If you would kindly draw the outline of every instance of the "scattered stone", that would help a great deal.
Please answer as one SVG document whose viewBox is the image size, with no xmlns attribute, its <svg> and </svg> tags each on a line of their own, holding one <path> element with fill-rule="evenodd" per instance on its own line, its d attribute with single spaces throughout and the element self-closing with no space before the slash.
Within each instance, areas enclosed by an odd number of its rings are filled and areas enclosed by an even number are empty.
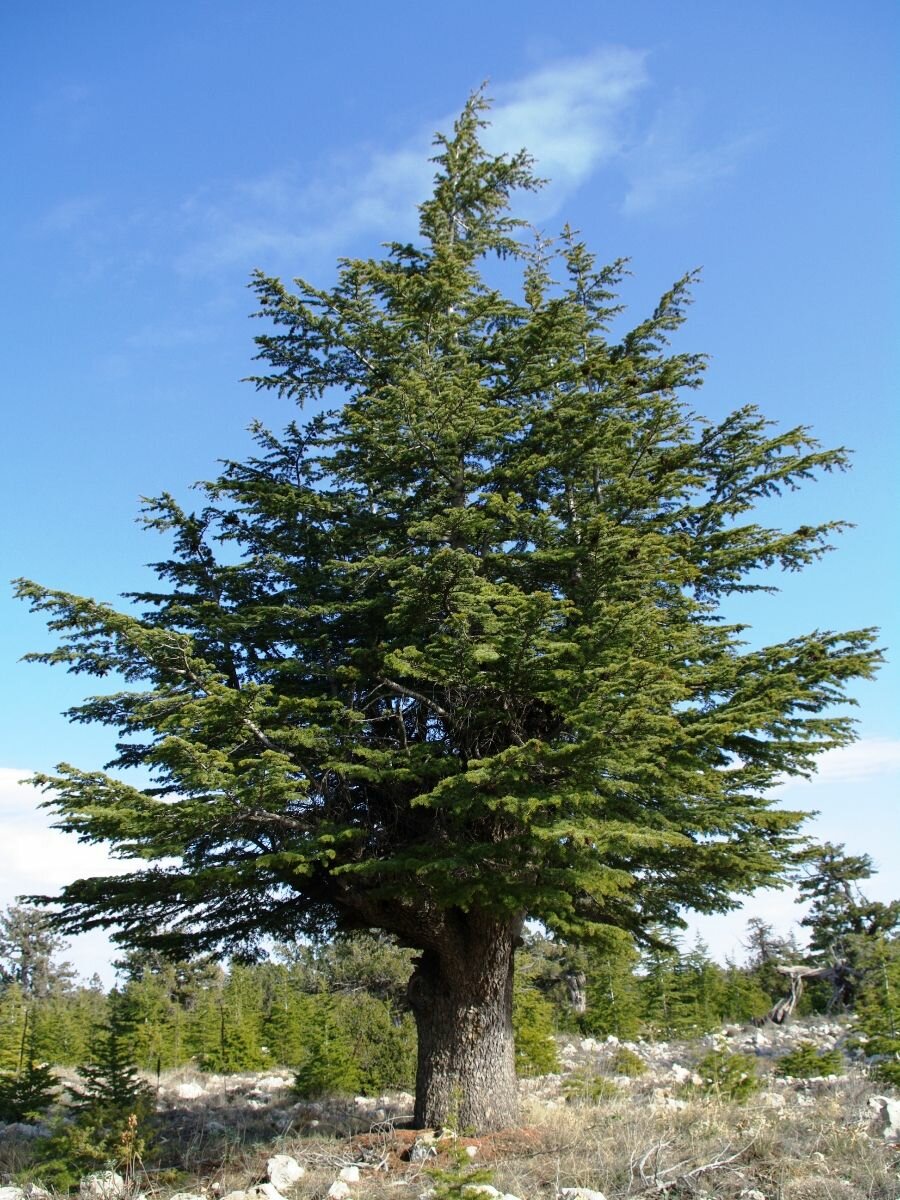
<svg viewBox="0 0 900 1200">
<path fill-rule="evenodd" d="M 338 1178 L 348 1184 L 354 1184 L 360 1182 L 360 1171 L 358 1167 L 354 1165 L 350 1165 L 340 1169 Z"/>
<path fill-rule="evenodd" d="M 23 1189 L 13 1186 L 4 1186 L 0 1188 L 0 1200 L 26 1200 L 26 1195 Z"/>
<path fill-rule="evenodd" d="M 578 1187 L 572 1187 L 559 1189 L 558 1194 L 559 1200 L 606 1200 L 605 1196 L 602 1192 L 588 1188 Z"/>
<path fill-rule="evenodd" d="M 488 1200 L 502 1200 L 504 1194 L 491 1185 L 482 1183 L 483 1184 L 466 1184 L 461 1187 L 460 1191 L 463 1196 L 484 1197 Z"/>
<path fill-rule="evenodd" d="M 409 1162 L 422 1162 L 437 1155 L 437 1150 L 435 1144 L 435 1135 L 432 1133 L 425 1134 L 417 1138 L 410 1149 L 409 1156 Z"/>
<path fill-rule="evenodd" d="M 882 1138 L 889 1141 L 900 1141 L 900 1100 L 882 1095 L 870 1097 L 867 1105 L 872 1109 L 875 1117 L 879 1124 Z"/>
<path fill-rule="evenodd" d="M 267 1175 L 270 1182 L 279 1192 L 289 1191 L 305 1174 L 305 1168 L 299 1164 L 295 1158 L 286 1154 L 276 1154 L 267 1161 Z"/>
<path fill-rule="evenodd" d="M 205 1095 L 205 1089 L 197 1083 L 193 1082 L 185 1082 L 177 1085 L 175 1092 L 176 1097 L 183 1100 L 191 1100 L 198 1099 Z"/>
<path fill-rule="evenodd" d="M 270 1182 L 264 1182 L 246 1189 L 245 1194 L 246 1200 L 285 1200 L 279 1190 Z"/>
<path fill-rule="evenodd" d="M 222 1198 L 222 1200 L 247 1200 L 247 1193 L 243 1190 L 234 1190 L 225 1194 Z"/>
<path fill-rule="evenodd" d="M 351 1189 L 345 1181 L 341 1180 L 336 1180 L 329 1188 L 327 1195 L 331 1200 L 346 1200 L 351 1194 Z"/>
<path fill-rule="evenodd" d="M 186 1192 L 179 1192 L 170 1197 L 170 1200 L 206 1200 L 201 1194 Z"/>
<path fill-rule="evenodd" d="M 123 1177 L 113 1170 L 93 1173 L 81 1179 L 79 1191 L 83 1200 L 117 1200 L 125 1194 L 127 1186 Z"/>
</svg>

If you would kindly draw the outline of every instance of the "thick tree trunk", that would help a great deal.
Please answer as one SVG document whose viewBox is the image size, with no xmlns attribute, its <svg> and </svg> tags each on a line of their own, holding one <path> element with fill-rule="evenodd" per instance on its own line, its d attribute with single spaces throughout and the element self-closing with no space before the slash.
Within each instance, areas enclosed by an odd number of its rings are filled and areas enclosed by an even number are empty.
<svg viewBox="0 0 900 1200">
<path fill-rule="evenodd" d="M 468 915 L 461 917 L 459 929 L 436 949 L 423 951 L 409 985 L 409 995 L 418 1029 L 418 1058 L 415 1115 L 416 1126 L 432 1128 L 450 1126 L 482 1132 L 514 1126 L 519 1116 L 512 1021 L 513 959 L 521 924 Z"/>
</svg>

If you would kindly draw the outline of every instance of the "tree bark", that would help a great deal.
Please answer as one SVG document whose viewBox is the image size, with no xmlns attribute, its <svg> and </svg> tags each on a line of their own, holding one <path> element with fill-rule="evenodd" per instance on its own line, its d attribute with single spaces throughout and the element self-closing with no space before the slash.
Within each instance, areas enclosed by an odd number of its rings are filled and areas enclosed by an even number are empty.
<svg viewBox="0 0 900 1200">
<path fill-rule="evenodd" d="M 510 1127 L 518 1121 L 518 1101 L 512 1016 L 514 954 L 522 924 L 459 913 L 458 929 L 442 938 L 436 947 L 422 951 L 409 985 L 409 997 L 417 1025 L 418 1041 L 415 1123 L 420 1128 L 452 1127 L 483 1132 Z"/>
</svg>

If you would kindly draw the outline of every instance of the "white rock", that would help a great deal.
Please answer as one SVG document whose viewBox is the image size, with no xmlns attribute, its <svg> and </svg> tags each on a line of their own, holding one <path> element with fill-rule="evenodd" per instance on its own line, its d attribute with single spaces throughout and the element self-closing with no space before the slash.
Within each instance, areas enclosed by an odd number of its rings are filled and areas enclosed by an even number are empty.
<svg viewBox="0 0 900 1200">
<path fill-rule="evenodd" d="M 124 1178 L 115 1171 L 105 1171 L 93 1173 L 81 1179 L 79 1191 L 81 1196 L 85 1200 L 116 1200 L 125 1194 L 126 1186 Z"/>
<path fill-rule="evenodd" d="M 199 1194 L 187 1192 L 179 1192 L 174 1194 L 170 1198 L 170 1200 L 206 1200 L 206 1198 Z"/>
<path fill-rule="evenodd" d="M 270 1182 L 265 1182 L 253 1186 L 247 1189 L 245 1193 L 247 1200 L 284 1200 L 280 1191 Z"/>
<path fill-rule="evenodd" d="M 619 1043 L 619 1038 L 616 1036 L 611 1034 L 606 1036 L 606 1043 L 611 1046 L 618 1045 Z"/>
<path fill-rule="evenodd" d="M 222 1198 L 222 1200 L 247 1200 L 247 1193 L 243 1190 L 234 1190 L 225 1194 Z"/>
<path fill-rule="evenodd" d="M 478 1196 L 488 1198 L 488 1200 L 502 1200 L 503 1194 L 496 1188 L 488 1184 L 464 1184 L 460 1190 L 462 1195 L 477 1197 Z"/>
<path fill-rule="evenodd" d="M 193 1082 L 184 1082 L 177 1085 L 175 1089 L 175 1095 L 178 1099 L 187 1100 L 192 1100 L 197 1099 L 205 1095 L 205 1090 L 200 1084 Z"/>
<path fill-rule="evenodd" d="M 338 1178 L 348 1184 L 354 1184 L 360 1182 L 360 1172 L 358 1167 L 354 1165 L 350 1165 L 340 1169 Z"/>
<path fill-rule="evenodd" d="M 329 1188 L 327 1195 L 331 1200 L 346 1200 L 351 1194 L 351 1190 L 346 1182 L 342 1180 L 336 1180 Z"/>
<path fill-rule="evenodd" d="M 558 1193 L 559 1200 L 606 1200 L 605 1196 L 602 1192 L 592 1189 L 577 1187 L 561 1188 Z"/>
<path fill-rule="evenodd" d="M 256 1088 L 266 1091 L 276 1091 L 290 1086 L 291 1081 L 287 1077 L 276 1075 L 265 1076 L 256 1081 Z"/>
<path fill-rule="evenodd" d="M 23 1189 L 13 1186 L 4 1186 L 0 1188 L 0 1200 L 25 1200 L 26 1195 Z"/>
<path fill-rule="evenodd" d="M 477 1158 L 478 1150 L 478 1146 L 470 1145 L 465 1147 L 465 1154 L 471 1159 Z"/>
<path fill-rule="evenodd" d="M 295 1158 L 286 1154 L 276 1154 L 267 1161 L 267 1172 L 268 1178 L 272 1185 L 281 1192 L 285 1192 L 291 1189 L 305 1174 L 305 1168 L 299 1164 Z"/>
<path fill-rule="evenodd" d="M 677 1063 L 673 1063 L 670 1069 L 670 1074 L 677 1084 L 685 1084 L 691 1078 L 692 1072 L 688 1069 Z"/>
<path fill-rule="evenodd" d="M 881 1134 L 884 1139 L 891 1141 L 900 1140 L 900 1100 L 886 1096 L 880 1095 L 869 1098 L 868 1104 L 881 1126 Z"/>
<path fill-rule="evenodd" d="M 595 1039 L 588 1037 L 589 1038 L 582 1039 L 580 1043 L 581 1049 L 586 1052 L 592 1052 L 598 1049 L 598 1044 Z"/>
</svg>

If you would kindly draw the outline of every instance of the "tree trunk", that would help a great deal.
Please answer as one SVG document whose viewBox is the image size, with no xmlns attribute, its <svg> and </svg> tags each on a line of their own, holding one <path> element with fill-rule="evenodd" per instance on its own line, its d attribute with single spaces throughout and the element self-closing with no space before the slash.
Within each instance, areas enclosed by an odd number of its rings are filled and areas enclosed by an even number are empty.
<svg viewBox="0 0 900 1200">
<path fill-rule="evenodd" d="M 513 963 L 521 922 L 505 922 L 459 913 L 459 928 L 436 948 L 423 951 L 409 984 L 409 998 L 417 1024 L 418 1050 L 415 1114 L 416 1127 L 438 1128 L 446 1126 L 483 1132 L 514 1126 L 519 1116 L 512 1021 Z"/>
</svg>

